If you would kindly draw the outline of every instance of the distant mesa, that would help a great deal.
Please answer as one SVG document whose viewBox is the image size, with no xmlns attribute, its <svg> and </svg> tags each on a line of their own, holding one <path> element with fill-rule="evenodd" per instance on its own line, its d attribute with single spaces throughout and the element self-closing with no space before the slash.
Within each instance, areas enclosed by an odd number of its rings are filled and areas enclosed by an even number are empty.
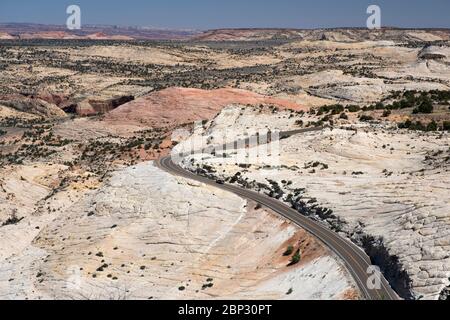
<svg viewBox="0 0 450 320">
<path fill-rule="evenodd" d="M 10 40 L 15 39 L 17 38 L 5 32 L 0 32 L 0 40 Z"/>
<path fill-rule="evenodd" d="M 287 39 L 300 38 L 303 34 L 301 30 L 291 29 L 218 29 L 216 30 L 212 30 L 206 31 L 200 34 L 193 37 L 193 40 L 202 41 L 245 41 L 260 40 L 283 39 Z"/>
<path fill-rule="evenodd" d="M 10 40 L 17 39 L 28 40 L 33 39 L 80 40 L 183 40 L 188 39 L 199 33 L 198 31 L 186 30 L 171 30 L 133 27 L 106 26 L 86 25 L 80 30 L 69 31 L 64 25 L 49 25 L 22 23 L 4 23 L 0 25 L 0 40 Z"/>
<path fill-rule="evenodd" d="M 328 41 L 343 42 L 376 41 L 450 41 L 450 34 L 449 29 L 411 29 L 383 28 L 379 30 L 370 30 L 363 28 L 341 28 L 319 29 L 255 28 L 200 30 L 181 30 L 159 29 L 143 27 L 131 27 L 96 25 L 86 25 L 80 30 L 69 31 L 64 25 L 47 25 L 23 23 L 2 23 L 0 27 L 0 40 L 25 39 L 88 40 L 178 40 L 205 41 L 253 41 L 286 40 Z"/>
</svg>

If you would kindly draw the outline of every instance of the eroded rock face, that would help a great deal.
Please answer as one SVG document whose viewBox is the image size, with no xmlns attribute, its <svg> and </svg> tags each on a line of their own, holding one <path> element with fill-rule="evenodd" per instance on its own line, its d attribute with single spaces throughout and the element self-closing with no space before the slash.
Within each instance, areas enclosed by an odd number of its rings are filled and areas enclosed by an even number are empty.
<svg viewBox="0 0 450 320">
<path fill-rule="evenodd" d="M 62 107 L 66 104 L 69 103 L 70 97 L 66 96 L 65 94 L 49 92 L 50 91 L 42 91 L 36 94 L 30 95 L 30 98 L 35 98 L 40 99 L 52 104 L 56 105 L 61 108 Z"/>
<path fill-rule="evenodd" d="M 116 172 L 105 186 L 86 195 L 70 208 L 54 215 L 51 220 L 47 219 L 30 243 L 0 262 L 0 298 L 147 299 L 193 299 L 197 298 L 270 299 L 354 299 L 357 295 L 353 284 L 340 263 L 314 239 L 277 216 L 235 196 L 200 184 L 173 177 L 159 170 L 150 162 Z M 302 258 L 299 264 L 287 268 L 290 257 L 282 256 L 289 244 L 302 250 Z M 7 227 L 19 230 L 29 222 L 25 219 L 17 225 Z M 9 237 L 6 241 L 14 241 L 14 237 Z"/>
<path fill-rule="evenodd" d="M 0 97 L 0 105 L 3 105 L 21 112 L 24 112 L 39 116 L 50 119 L 63 118 L 67 115 L 58 107 L 54 104 L 48 102 L 37 98 L 31 98 L 19 95 L 5 95 Z"/>
<path fill-rule="evenodd" d="M 107 113 L 113 110 L 122 105 L 134 100 L 134 96 L 120 96 L 118 97 L 112 98 L 104 100 L 98 99 L 88 99 L 81 102 L 76 105 L 74 110 L 78 115 L 83 116 L 91 116 L 103 114 Z M 69 110 L 72 106 L 68 106 Z"/>
</svg>

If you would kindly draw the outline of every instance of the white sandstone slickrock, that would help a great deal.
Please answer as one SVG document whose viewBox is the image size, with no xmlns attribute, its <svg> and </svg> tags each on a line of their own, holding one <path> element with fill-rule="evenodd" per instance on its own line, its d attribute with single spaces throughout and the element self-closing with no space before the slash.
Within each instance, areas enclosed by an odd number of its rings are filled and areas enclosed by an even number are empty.
<svg viewBox="0 0 450 320">
<path fill-rule="evenodd" d="M 259 163 L 260 159 L 250 159 L 241 167 L 234 156 L 235 151 L 228 151 L 226 155 L 197 154 L 182 161 L 183 166 L 193 171 L 199 168 L 207 168 L 211 175 L 224 180 L 239 175 L 240 181 L 261 183 L 270 186 L 269 180 L 277 182 L 285 195 L 294 194 L 296 189 L 304 189 L 303 199 L 333 210 L 333 214 L 345 222 L 342 233 L 348 236 L 359 230 L 368 235 L 382 239 L 390 255 L 396 256 L 411 280 L 411 292 L 415 298 L 437 299 L 441 291 L 449 285 L 450 269 L 450 176 L 449 172 L 450 138 L 448 133 L 428 133 L 397 130 L 385 125 L 373 125 L 361 124 L 352 126 L 357 130 L 330 129 L 293 136 L 280 142 L 280 166 L 272 167 L 270 163 Z M 243 127 L 258 127 L 258 114 L 241 116 L 235 130 L 239 131 Z M 234 123 L 216 125 L 212 122 L 206 125 L 209 135 L 220 135 L 223 130 L 233 131 Z M 201 139 L 193 134 L 185 143 L 193 144 L 192 139 Z M 273 122 L 277 124 L 278 118 L 274 117 Z M 292 129 L 288 124 L 284 130 Z M 310 165 L 317 162 L 316 168 Z"/>
<path fill-rule="evenodd" d="M 270 212 L 255 208 L 256 204 L 248 202 L 234 195 L 194 182 L 172 176 L 158 169 L 150 162 L 116 172 L 100 190 L 88 192 L 72 206 L 52 216 L 45 215 L 33 217 L 34 224 L 39 220 L 41 227 L 33 237 L 26 238 L 28 243 L 13 250 L 0 261 L 0 298 L 5 299 L 193 299 L 199 298 L 262 299 L 346 299 L 359 297 L 353 281 L 337 258 L 305 232 Z M 2 238 L 2 245 L 7 246 L 17 241 L 19 232 L 26 229 L 31 218 L 27 217 L 17 225 L 7 226 L 15 237 Z M 302 248 L 302 260 L 298 265 L 287 267 L 290 258 L 282 255 L 289 244 Z"/>
</svg>

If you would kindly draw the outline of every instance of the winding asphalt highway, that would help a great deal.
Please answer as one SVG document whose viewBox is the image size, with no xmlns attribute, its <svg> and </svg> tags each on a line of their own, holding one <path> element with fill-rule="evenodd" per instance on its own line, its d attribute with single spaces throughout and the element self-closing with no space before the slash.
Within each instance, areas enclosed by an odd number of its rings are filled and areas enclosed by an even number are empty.
<svg viewBox="0 0 450 320">
<path fill-rule="evenodd" d="M 398 300 L 400 299 L 384 277 L 380 273 L 381 283 L 380 289 L 373 289 L 367 284 L 372 283 L 373 271 L 368 270 L 373 266 L 369 258 L 364 251 L 350 241 L 344 238 L 320 223 L 309 219 L 290 207 L 279 201 L 259 193 L 228 184 L 219 184 L 208 178 L 202 177 L 185 170 L 181 167 L 173 162 L 171 156 L 158 159 L 155 163 L 157 167 L 171 174 L 193 180 L 231 192 L 243 198 L 254 201 L 272 210 L 307 231 L 311 234 L 319 239 L 336 254 L 341 258 L 356 282 L 361 292 L 367 300 Z M 283 133 L 280 136 L 284 137 L 304 132 L 306 130 L 297 130 Z"/>
</svg>

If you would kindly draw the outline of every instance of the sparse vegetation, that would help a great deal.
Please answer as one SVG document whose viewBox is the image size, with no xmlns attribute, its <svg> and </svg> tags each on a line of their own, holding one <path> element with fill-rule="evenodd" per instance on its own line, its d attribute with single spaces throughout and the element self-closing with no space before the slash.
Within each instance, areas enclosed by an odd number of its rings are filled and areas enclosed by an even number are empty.
<svg viewBox="0 0 450 320">
<path fill-rule="evenodd" d="M 289 265 L 291 266 L 299 263 L 301 259 L 301 255 L 300 250 L 299 248 L 294 255 L 292 257 Z"/>
<path fill-rule="evenodd" d="M 347 107 L 346 105 L 346 110 L 347 108 L 348 112 L 353 113 L 359 112 L 361 109 L 361 107 L 357 105 L 348 105 Z"/>
<path fill-rule="evenodd" d="M 319 166 L 321 170 L 325 170 L 329 168 L 330 167 L 326 164 L 318 161 L 312 161 L 307 163 L 306 163 L 304 167 L 306 169 L 315 168 L 319 168 Z"/>
<path fill-rule="evenodd" d="M 359 119 L 362 122 L 368 122 L 376 120 L 374 118 L 374 117 L 367 115 L 361 115 Z"/>
<path fill-rule="evenodd" d="M 284 251 L 283 256 L 290 256 L 294 251 L 294 247 L 291 245 L 289 245 L 285 252 Z"/>
<path fill-rule="evenodd" d="M 399 129 L 408 129 L 414 131 L 436 131 L 440 130 L 449 131 L 448 127 L 446 127 L 446 123 L 444 121 L 441 127 L 437 122 L 434 121 L 434 120 L 428 123 L 429 124 L 424 124 L 420 121 L 417 121 L 413 122 L 409 119 L 404 122 L 399 123 L 398 126 Z"/>
<path fill-rule="evenodd" d="M 448 131 L 450 131 L 450 121 L 444 121 L 443 124 L 443 130 Z"/>
<path fill-rule="evenodd" d="M 344 120 L 348 120 L 349 119 L 347 114 L 345 113 L 341 113 L 339 118 Z"/>
<path fill-rule="evenodd" d="M 413 110 L 413 114 L 423 113 L 426 114 L 431 114 L 433 111 L 433 105 L 430 98 L 424 98 L 424 102 L 423 100 L 418 107 Z"/>
<path fill-rule="evenodd" d="M 23 220 L 23 216 L 22 218 L 18 218 L 16 211 L 13 211 L 13 212 L 9 218 L 4 222 L 3 221 L 2 226 L 14 225 L 19 223 L 19 222 Z"/>
<path fill-rule="evenodd" d="M 230 42 L 226 41 L 170 42 L 149 41 L 105 42 L 70 40 L 53 42 L 48 40 L 10 43 L 0 46 L 0 70 L 8 70 L 0 75 L 3 80 L 0 93 L 33 97 L 42 89 L 54 93 L 65 92 L 63 99 L 83 97 L 97 93 L 105 96 L 125 91 L 136 96 L 171 87 L 212 89 L 219 88 L 239 88 L 275 97 L 289 96 L 287 101 L 305 101 L 305 107 L 314 106 L 310 111 L 285 111 L 273 106 L 263 105 L 262 115 L 281 121 L 288 118 L 289 129 L 326 126 L 319 148 L 305 134 L 308 157 L 302 157 L 305 147 L 302 142 L 290 147 L 289 142 L 302 137 L 293 137 L 283 140 L 295 156 L 294 161 L 284 165 L 236 163 L 238 172 L 231 177 L 226 176 L 226 166 L 197 165 L 197 173 L 215 179 L 220 184 L 230 183 L 258 191 L 286 203 L 306 217 L 319 221 L 336 232 L 348 232 L 350 226 L 340 217 L 342 207 L 331 209 L 324 206 L 320 186 L 307 190 L 294 187 L 324 181 L 343 186 L 339 197 L 340 205 L 362 202 L 364 207 L 373 208 L 372 198 L 357 199 L 363 191 L 353 192 L 351 183 L 368 184 L 375 175 L 387 183 L 394 178 L 423 176 L 432 180 L 447 169 L 450 157 L 446 147 L 428 152 L 421 150 L 421 171 L 376 166 L 376 170 L 366 169 L 371 157 L 362 157 L 363 166 L 350 161 L 354 154 L 358 157 L 361 131 L 377 138 L 364 140 L 364 148 L 372 148 L 373 158 L 381 161 L 390 156 L 417 159 L 418 148 L 413 142 L 407 148 L 394 138 L 433 139 L 431 144 L 443 142 L 449 136 L 444 132 L 425 134 L 418 132 L 398 131 L 390 121 L 402 121 L 397 128 L 424 131 L 450 131 L 449 111 L 450 91 L 404 91 L 385 96 L 388 91 L 404 82 L 413 87 L 444 87 L 446 80 L 429 73 L 426 78 L 399 73 L 399 79 L 379 76 L 379 69 L 398 71 L 397 60 L 393 64 L 385 55 L 373 54 L 370 49 L 350 50 L 320 45 L 311 40 L 304 45 L 286 45 L 291 41 L 278 35 L 269 40 Z M 110 130 L 107 115 L 77 120 L 77 101 L 69 101 L 57 106 L 71 114 L 68 119 L 52 120 L 33 114 L 26 117 L 7 116 L 0 119 L 0 170 L 17 170 L 17 183 L 26 186 L 39 180 L 49 192 L 31 211 L 36 212 L 33 222 L 42 216 L 60 222 L 58 214 L 66 210 L 65 195 L 70 194 L 67 204 L 82 203 L 87 190 L 103 188 L 115 170 L 153 159 L 170 151 L 170 134 L 175 127 L 169 123 L 164 128 L 151 125 L 149 130 L 135 131 L 144 121 L 125 128 Z M 173 278 L 173 269 L 178 270 L 179 259 L 167 260 L 167 256 L 141 258 L 114 266 L 120 255 L 129 257 L 126 245 L 101 241 L 104 237 L 94 231 L 71 238 L 47 227 L 44 222 L 29 227 L 47 229 L 35 238 L 42 247 L 52 243 L 51 251 L 67 250 L 71 241 L 89 241 L 89 249 L 83 250 L 82 255 L 94 264 L 84 265 L 87 276 L 100 279 L 113 286 L 118 273 L 123 283 L 128 276 Z M 70 215 L 71 220 L 61 230 L 67 231 L 71 223 L 83 222 L 83 228 L 94 227 L 104 234 L 120 232 L 116 223 L 126 221 L 132 217 L 106 220 L 105 209 L 108 198 L 97 204 L 93 198 L 91 205 L 80 210 L 81 217 Z M 306 258 L 312 250 L 309 242 L 291 238 L 289 247 L 277 251 L 283 264 L 296 265 Z M 208 290 L 214 286 L 212 277 L 203 284 L 196 282 L 194 289 L 190 280 L 174 285 L 180 291 Z M 10 229 L 18 229 L 25 225 L 15 212 L 1 226 L 20 224 Z M 404 42 L 382 49 L 394 51 L 396 46 L 423 47 L 424 41 Z M 124 48 L 128 52 L 140 52 L 128 62 L 117 52 Z M 43 165 L 54 168 L 36 178 L 26 174 L 36 165 L 36 172 L 46 171 Z M 339 69 L 345 69 L 343 73 L 377 80 L 346 77 L 342 84 Z M 253 176 L 256 170 L 266 170 L 269 174 L 260 179 Z M 5 197 L 14 198 L 7 181 L 4 189 Z M 167 56 L 175 56 L 177 61 L 155 62 Z M 86 122 L 98 124 L 98 129 L 90 126 L 80 135 Z M 232 153 L 217 153 L 216 158 L 232 158 Z M 239 106 L 241 115 L 248 116 L 248 106 Z M 146 246 L 152 246 L 153 239 L 141 237 Z M 298 81 L 299 77 L 311 78 L 314 83 L 305 85 L 309 81 Z M 341 137 L 352 139 L 352 143 L 340 144 Z M 378 203 L 383 203 L 379 191 L 374 189 Z M 344 155 L 350 166 L 343 168 L 341 162 Z M 25 68 L 40 68 L 21 76 Z M 204 130 L 215 122 L 203 120 Z M 273 124 L 265 118 L 260 124 L 268 127 Z M 282 178 L 272 174 L 277 170 L 284 170 Z M 238 273 L 240 268 L 237 263 L 230 272 Z M 150 49 L 156 55 L 144 55 L 145 49 Z M 333 104 L 317 107 L 321 100 Z M 102 56 L 103 46 L 112 55 Z M 160 269 L 152 266 L 161 266 L 163 274 L 152 274 Z M 321 76 L 320 72 L 331 72 L 331 77 Z M 345 105 L 349 101 L 358 101 L 359 105 Z M 365 222 L 362 218 L 358 230 L 363 230 Z M 389 206 L 394 206 L 396 199 L 389 199 Z M 345 46 L 360 46 L 357 41 Z M 95 225 L 101 219 L 106 222 L 100 226 Z M 41 273 L 38 279 L 50 278 Z M 193 129 L 188 122 L 183 128 Z M 201 270 L 208 275 L 218 273 Z M 347 37 L 359 32 L 354 29 Z M 263 207 L 256 203 L 255 211 Z M 294 293 L 291 287 L 285 295 Z M 262 228 L 261 239 L 266 231 Z M 254 216 L 265 216 L 260 212 Z"/>
</svg>

